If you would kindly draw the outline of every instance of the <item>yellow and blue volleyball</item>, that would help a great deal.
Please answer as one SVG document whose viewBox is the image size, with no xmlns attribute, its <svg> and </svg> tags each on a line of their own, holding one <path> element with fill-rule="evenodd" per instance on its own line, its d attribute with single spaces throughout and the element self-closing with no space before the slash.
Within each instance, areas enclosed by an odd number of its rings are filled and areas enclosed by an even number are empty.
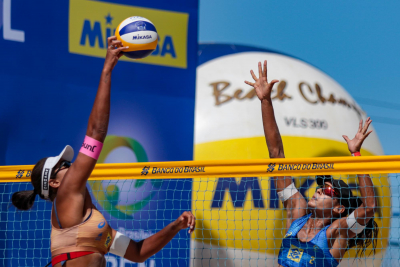
<svg viewBox="0 0 400 267">
<path fill-rule="evenodd" d="M 115 36 L 116 34 L 117 39 L 121 41 L 122 45 L 129 48 L 123 52 L 125 56 L 134 59 L 140 59 L 146 57 L 152 53 L 156 49 L 158 41 L 158 35 L 155 27 L 153 23 L 149 20 L 145 18 L 137 16 L 133 16 L 126 19 L 121 22 L 116 29 Z"/>
</svg>

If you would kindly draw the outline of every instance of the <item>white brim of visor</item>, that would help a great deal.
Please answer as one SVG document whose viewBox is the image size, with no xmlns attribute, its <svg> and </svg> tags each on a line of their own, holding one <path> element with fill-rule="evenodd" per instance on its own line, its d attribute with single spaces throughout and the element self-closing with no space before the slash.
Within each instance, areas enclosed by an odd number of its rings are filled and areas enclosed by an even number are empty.
<svg viewBox="0 0 400 267">
<path fill-rule="evenodd" d="M 67 145 L 59 155 L 55 157 L 51 157 L 47 158 L 42 171 L 41 182 L 41 192 L 44 198 L 48 200 L 49 194 L 49 181 L 52 171 L 52 170 L 60 160 L 61 159 L 69 161 L 73 161 L 72 160 L 74 156 L 74 151 L 72 147 L 68 145 Z"/>
</svg>

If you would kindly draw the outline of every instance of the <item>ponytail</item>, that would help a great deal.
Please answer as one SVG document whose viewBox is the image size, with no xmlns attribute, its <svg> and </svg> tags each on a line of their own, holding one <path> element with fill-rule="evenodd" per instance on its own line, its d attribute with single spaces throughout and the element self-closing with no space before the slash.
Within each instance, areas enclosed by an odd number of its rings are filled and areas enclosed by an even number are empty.
<svg viewBox="0 0 400 267">
<path fill-rule="evenodd" d="M 11 198 L 12 203 L 17 209 L 22 210 L 27 210 L 31 209 L 33 205 L 37 194 L 36 194 L 34 190 L 30 190 L 28 191 L 21 191 L 15 192 L 12 196 L 12 200 Z"/>
<path fill-rule="evenodd" d="M 365 256 L 365 252 L 366 248 L 372 244 L 372 246 L 373 250 L 371 252 L 368 256 L 372 253 L 375 254 L 375 250 L 377 245 L 377 239 L 379 231 L 378 225 L 377 224 L 374 219 L 375 218 L 371 218 L 362 232 L 357 235 L 353 238 L 348 240 L 348 245 L 347 249 L 354 247 L 358 248 L 356 254 L 356 258 L 360 257 Z"/>
<path fill-rule="evenodd" d="M 31 183 L 34 189 L 35 190 L 21 191 L 16 192 L 12 195 L 11 202 L 16 208 L 20 210 L 27 210 L 31 209 L 35 200 L 37 194 L 43 199 L 45 199 L 41 193 L 41 177 L 43 168 L 47 158 L 43 158 L 37 162 L 32 171 L 31 176 Z M 50 187 L 49 193 L 49 197 L 51 200 L 55 198 L 57 191 L 57 189 Z"/>
</svg>

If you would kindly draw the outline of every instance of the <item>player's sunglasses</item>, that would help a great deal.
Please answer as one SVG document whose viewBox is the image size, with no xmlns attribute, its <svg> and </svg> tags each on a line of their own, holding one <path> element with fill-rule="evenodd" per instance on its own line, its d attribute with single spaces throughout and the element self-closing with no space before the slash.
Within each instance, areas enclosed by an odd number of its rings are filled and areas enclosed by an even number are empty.
<svg viewBox="0 0 400 267">
<path fill-rule="evenodd" d="M 71 162 L 69 161 L 63 161 L 60 165 L 58 169 L 57 169 L 53 175 L 53 177 L 56 177 L 57 173 L 63 169 L 64 168 L 69 168 L 71 166 Z"/>
<path fill-rule="evenodd" d="M 317 190 L 321 188 L 324 194 L 331 197 L 339 197 L 338 191 L 337 193 L 331 186 L 327 185 L 318 185 L 316 189 L 317 189 Z"/>
</svg>

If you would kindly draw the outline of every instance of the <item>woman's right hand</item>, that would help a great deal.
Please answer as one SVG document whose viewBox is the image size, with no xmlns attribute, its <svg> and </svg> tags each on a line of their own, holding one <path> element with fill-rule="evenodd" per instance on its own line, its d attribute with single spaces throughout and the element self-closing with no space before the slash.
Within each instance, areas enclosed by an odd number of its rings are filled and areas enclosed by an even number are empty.
<svg viewBox="0 0 400 267">
<path fill-rule="evenodd" d="M 193 232 L 195 228 L 196 223 L 196 219 L 194 215 L 190 211 L 186 211 L 182 213 L 182 214 L 174 223 L 175 226 L 178 227 L 179 230 L 184 229 L 189 227 L 189 231 L 188 232 L 189 234 Z"/>
<path fill-rule="evenodd" d="M 258 79 L 254 73 L 252 69 L 250 72 L 252 76 L 256 83 L 252 83 L 247 81 L 244 82 L 247 84 L 254 87 L 257 95 L 258 97 L 261 101 L 265 99 L 271 100 L 271 92 L 273 87 L 275 83 L 280 82 L 277 80 L 273 80 L 269 83 L 268 84 L 267 75 L 267 62 L 265 59 L 264 64 L 264 69 L 262 69 L 261 64 L 261 62 L 258 63 L 259 77 Z"/>
<path fill-rule="evenodd" d="M 108 45 L 107 52 L 104 65 L 104 70 L 107 71 L 112 71 L 115 66 L 117 63 L 119 58 L 123 55 L 123 51 L 129 48 L 130 47 L 122 47 L 122 42 L 118 40 L 116 36 L 112 36 L 107 39 L 108 41 Z"/>
<path fill-rule="evenodd" d="M 364 126 L 363 124 L 363 120 L 361 119 L 359 123 L 359 127 L 357 132 L 354 138 L 352 139 L 345 135 L 343 135 L 343 137 L 347 143 L 350 153 L 353 153 L 360 152 L 361 148 L 362 145 L 365 139 L 369 136 L 372 131 L 373 130 L 368 131 L 369 126 L 372 122 L 372 121 L 369 116 L 366 120 Z"/>
</svg>

